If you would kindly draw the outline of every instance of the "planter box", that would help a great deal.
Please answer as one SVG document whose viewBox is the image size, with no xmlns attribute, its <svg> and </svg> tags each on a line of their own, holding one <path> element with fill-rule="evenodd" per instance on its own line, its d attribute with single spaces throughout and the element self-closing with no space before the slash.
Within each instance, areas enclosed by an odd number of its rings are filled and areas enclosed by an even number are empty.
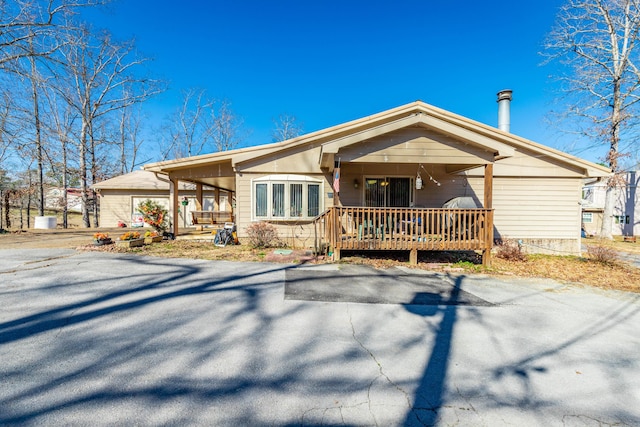
<svg viewBox="0 0 640 427">
<path fill-rule="evenodd" d="M 137 238 L 139 239 L 123 240 L 116 240 L 116 245 L 120 247 L 130 248 L 135 247 L 139 247 L 144 245 L 144 238 Z"/>
<path fill-rule="evenodd" d="M 98 240 L 96 238 L 95 243 L 95 245 L 98 246 L 109 245 L 113 243 L 112 239 L 110 238 L 106 238 L 108 239 Z"/>
<path fill-rule="evenodd" d="M 154 236 L 152 237 L 145 237 L 144 240 L 144 244 L 149 245 L 153 243 L 157 243 L 162 241 L 164 237 L 160 236 Z"/>
</svg>

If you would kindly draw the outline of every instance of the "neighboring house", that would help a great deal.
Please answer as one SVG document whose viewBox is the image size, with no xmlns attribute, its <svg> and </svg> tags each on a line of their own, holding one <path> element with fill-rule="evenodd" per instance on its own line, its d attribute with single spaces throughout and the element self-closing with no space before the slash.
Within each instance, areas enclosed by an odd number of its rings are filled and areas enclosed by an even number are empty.
<svg viewBox="0 0 640 427">
<path fill-rule="evenodd" d="M 147 199 L 151 199 L 169 208 L 169 181 L 165 175 L 143 170 L 139 170 L 97 183 L 92 186 L 98 193 L 100 210 L 100 225 L 104 227 L 114 227 L 121 223 L 131 226 L 139 225 L 137 207 L 139 203 Z M 180 186 L 178 195 L 180 204 L 180 210 L 176 216 L 178 220 L 177 226 L 192 225 L 191 211 L 226 211 L 231 209 L 226 193 L 207 188 L 200 194 L 200 198 L 198 202 L 195 185 L 184 181 Z"/>
<path fill-rule="evenodd" d="M 62 210 L 64 206 L 64 189 L 60 187 L 50 187 L 46 190 L 45 197 L 45 208 L 55 210 Z M 75 188 L 66 188 L 67 196 L 67 212 L 82 212 L 82 190 Z"/>
<path fill-rule="evenodd" d="M 615 197 L 615 202 L 612 221 L 612 234 L 627 236 L 640 235 L 640 197 L 638 194 L 638 185 L 640 182 L 640 171 L 630 171 L 625 174 L 625 179 L 626 185 L 616 190 Z M 582 215 L 582 224 L 584 229 L 587 234 L 596 236 L 600 234 L 602 224 L 606 192 L 606 182 L 598 180 L 591 180 L 583 186 Z"/>
<path fill-rule="evenodd" d="M 267 221 L 278 226 L 281 237 L 298 246 L 317 246 L 320 239 L 338 259 L 341 251 L 350 249 L 407 250 L 413 263 L 419 250 L 482 249 L 487 263 L 495 237 L 521 240 L 528 252 L 580 253 L 581 193 L 583 178 L 609 176 L 607 168 L 508 133 L 508 124 L 500 130 L 418 101 L 403 106 L 278 143 L 149 164 L 145 170 L 166 174 L 172 183 L 170 194 L 174 212 L 180 206 L 173 190 L 183 181 L 195 183 L 197 188 L 205 185 L 234 192 L 237 205 L 235 211 L 239 237 L 245 236 L 247 227 L 258 221 Z M 442 209 L 444 203 L 455 197 L 471 198 L 480 209 Z M 501 98 L 501 111 L 508 110 L 510 96 Z"/>
</svg>

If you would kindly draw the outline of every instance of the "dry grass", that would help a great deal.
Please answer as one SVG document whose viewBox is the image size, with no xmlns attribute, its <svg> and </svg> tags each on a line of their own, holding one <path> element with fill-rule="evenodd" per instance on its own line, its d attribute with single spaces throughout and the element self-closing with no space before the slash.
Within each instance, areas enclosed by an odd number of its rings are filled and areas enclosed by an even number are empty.
<svg viewBox="0 0 640 427">
<path fill-rule="evenodd" d="M 182 258 L 250 262 L 284 262 L 289 263 L 312 262 L 318 261 L 307 251 L 294 251 L 290 254 L 281 254 L 274 253 L 275 249 L 252 248 L 247 245 L 228 245 L 224 247 L 219 247 L 211 243 L 184 240 L 166 241 L 134 248 L 123 248 L 116 245 L 98 246 L 91 244 L 83 246 L 77 249 L 86 250 L 136 254 L 169 258 Z"/>
<path fill-rule="evenodd" d="M 530 255 L 527 262 L 515 262 L 498 259 L 494 259 L 489 273 L 503 275 L 513 275 L 521 277 L 536 277 L 547 278 L 566 283 L 577 283 L 605 289 L 612 289 L 635 292 L 640 292 L 640 269 L 623 262 L 603 263 L 580 257 L 563 257 L 543 255 Z"/>
<path fill-rule="evenodd" d="M 492 268 L 487 269 L 480 265 L 480 257 L 474 253 L 445 252 L 421 253 L 417 267 L 422 269 L 459 272 L 466 274 L 482 273 L 491 275 L 547 278 L 566 283 L 577 283 L 607 289 L 614 289 L 640 293 L 640 269 L 621 261 L 606 263 L 600 263 L 584 257 L 531 255 L 523 262 L 503 260 L 493 256 Z M 274 254 L 274 249 L 254 249 L 245 244 L 236 246 L 217 247 L 211 243 L 197 242 L 185 240 L 165 241 L 140 248 L 122 249 L 112 245 L 101 247 L 94 246 L 92 236 L 96 230 L 79 229 L 69 230 L 30 230 L 17 233 L 0 234 L 0 247 L 4 249 L 19 248 L 45 248 L 62 247 L 117 252 L 126 252 L 152 256 L 235 261 L 260 261 L 296 263 L 301 262 L 326 262 L 322 259 L 313 261 L 304 251 L 295 251 L 289 255 Z M 388 268 L 399 265 L 408 266 L 408 256 L 406 252 L 371 252 L 367 253 L 344 253 L 342 262 L 365 264 L 380 268 Z M 620 238 L 613 242 L 599 242 L 594 239 L 583 239 L 586 245 L 604 244 L 620 253 L 625 252 L 640 255 L 640 243 L 626 243 Z M 101 230 L 117 236 L 123 229 Z"/>
<path fill-rule="evenodd" d="M 491 268 L 485 268 L 480 264 L 480 257 L 474 253 L 446 252 L 421 254 L 417 268 L 440 271 L 452 271 L 470 274 L 479 273 L 500 276 L 515 276 L 533 278 L 547 278 L 566 283 L 581 284 L 606 289 L 613 289 L 640 293 L 640 270 L 622 261 L 603 263 L 582 257 L 568 256 L 529 255 L 526 261 L 505 260 L 494 257 Z M 288 257 L 273 256 L 274 249 L 253 249 L 245 245 L 218 247 L 209 243 L 203 243 L 184 241 L 173 241 L 127 250 L 133 252 L 148 255 L 168 257 L 183 257 L 199 259 L 244 261 L 309 262 L 299 251 Z M 345 263 L 370 265 L 377 268 L 388 268 L 399 265 L 408 266 L 408 255 L 403 252 L 367 252 L 357 253 L 345 253 L 341 262 Z M 324 262 L 323 258 L 313 262 Z"/>
<path fill-rule="evenodd" d="M 614 249 L 620 252 L 626 252 L 636 254 L 640 254 L 640 238 L 637 243 L 624 242 L 622 236 L 615 236 L 614 240 L 610 241 L 594 238 L 581 239 L 584 245 L 605 245 Z"/>
</svg>

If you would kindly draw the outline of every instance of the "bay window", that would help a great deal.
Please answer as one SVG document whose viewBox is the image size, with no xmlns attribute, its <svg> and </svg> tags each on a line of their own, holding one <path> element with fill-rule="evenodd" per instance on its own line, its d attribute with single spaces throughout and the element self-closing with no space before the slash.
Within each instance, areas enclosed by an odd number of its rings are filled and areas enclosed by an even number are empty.
<svg viewBox="0 0 640 427">
<path fill-rule="evenodd" d="M 298 175 L 271 175 L 255 179 L 252 183 L 253 194 L 252 201 L 253 207 L 252 211 L 254 219 L 282 220 L 311 219 L 319 215 L 322 208 L 321 192 L 322 181 L 310 177 Z"/>
</svg>

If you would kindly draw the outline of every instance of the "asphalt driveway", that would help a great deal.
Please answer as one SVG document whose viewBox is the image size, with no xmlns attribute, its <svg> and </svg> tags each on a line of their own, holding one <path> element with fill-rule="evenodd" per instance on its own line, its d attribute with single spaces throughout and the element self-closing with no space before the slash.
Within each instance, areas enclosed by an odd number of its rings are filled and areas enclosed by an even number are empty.
<svg viewBox="0 0 640 427">
<path fill-rule="evenodd" d="M 283 265 L 158 258 L 56 249 L 28 250 L 0 250 L 0 425 L 95 425 L 118 424 L 159 425 L 350 425 L 409 426 L 436 425 L 529 425 L 552 426 L 640 425 L 639 299 L 638 295 L 570 287 L 547 281 L 499 281 L 493 278 L 446 275 L 402 269 L 380 272 L 366 267 Z M 356 298 L 367 293 L 364 303 Z"/>
</svg>

